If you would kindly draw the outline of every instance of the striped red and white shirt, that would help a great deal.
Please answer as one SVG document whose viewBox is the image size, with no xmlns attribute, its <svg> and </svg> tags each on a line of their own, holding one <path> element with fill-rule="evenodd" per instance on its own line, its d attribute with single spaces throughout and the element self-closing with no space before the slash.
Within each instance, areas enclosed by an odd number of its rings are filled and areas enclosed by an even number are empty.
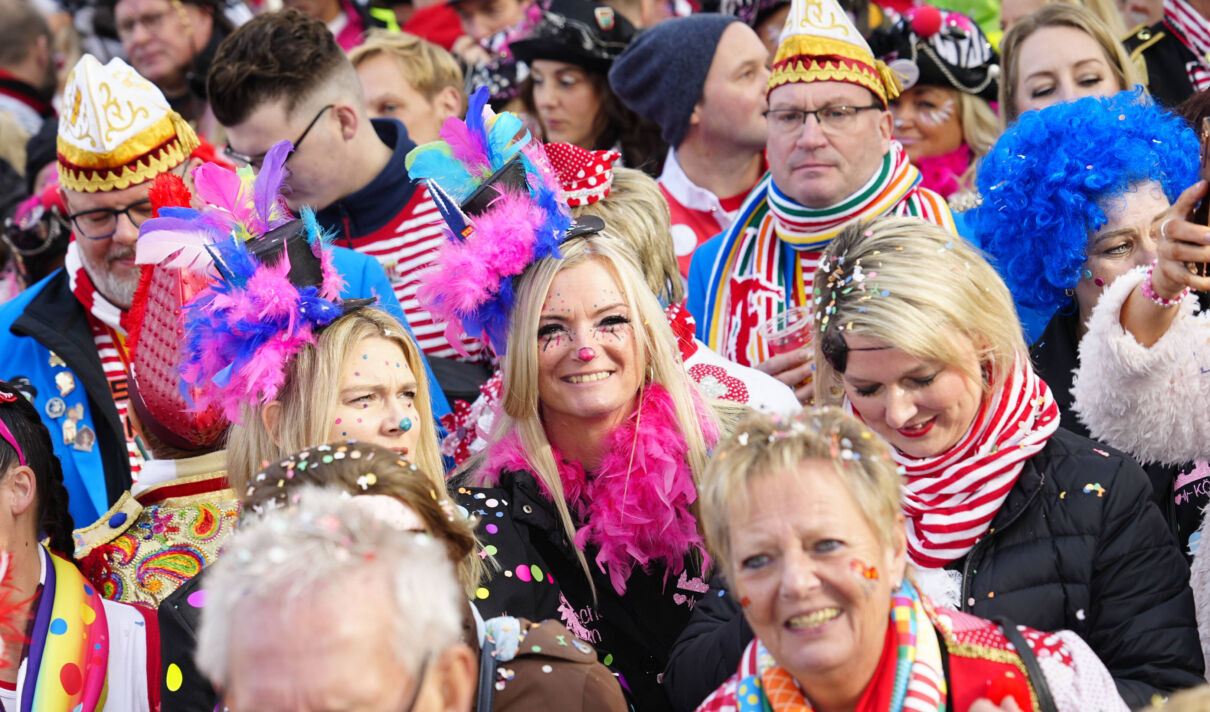
<svg viewBox="0 0 1210 712">
<path fill-rule="evenodd" d="M 1177 38 L 1190 49 L 1197 59 L 1186 64 L 1185 70 L 1195 91 L 1200 91 L 1210 88 L 1210 21 L 1184 0 L 1164 0 L 1164 20 Z"/>
<path fill-rule="evenodd" d="M 450 344 L 445 336 L 446 322 L 437 320 L 417 299 L 420 273 L 432 265 L 445 238 L 443 230 L 444 222 L 426 186 L 419 184 L 406 206 L 386 225 L 377 231 L 352 239 L 352 247 L 359 252 L 373 257 L 381 264 L 389 279 L 422 351 L 429 356 L 464 359 Z M 482 341 L 462 335 L 461 342 L 472 360 L 486 360 L 488 356 Z"/>
</svg>

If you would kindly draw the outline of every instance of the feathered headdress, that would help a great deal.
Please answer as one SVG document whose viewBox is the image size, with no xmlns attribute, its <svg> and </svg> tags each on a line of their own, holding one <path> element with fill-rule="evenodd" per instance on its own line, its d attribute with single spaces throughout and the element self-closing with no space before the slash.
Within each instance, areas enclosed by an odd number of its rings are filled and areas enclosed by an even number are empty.
<svg viewBox="0 0 1210 712">
<path fill-rule="evenodd" d="M 208 278 L 202 273 L 165 265 L 172 262 L 174 255 L 165 255 L 165 264 L 142 264 L 140 279 L 129 310 L 123 313 L 122 324 L 127 333 L 126 345 L 129 356 L 128 372 L 131 379 L 130 402 L 137 413 L 142 429 L 164 444 L 190 452 L 209 450 L 217 446 L 229 423 L 217 403 L 205 408 L 190 408 L 199 395 L 199 389 L 188 390 L 181 381 L 178 371 L 184 345 L 180 325 L 183 306 L 208 286 Z M 193 196 L 180 177 L 170 171 L 157 175 L 149 191 L 153 217 L 173 208 L 188 208 Z M 150 260 L 141 242 L 136 248 L 136 259 Z"/>
<path fill-rule="evenodd" d="M 447 242 L 441 246 L 433 268 L 422 275 L 418 296 L 434 316 L 447 322 L 446 339 L 461 351 L 458 326 L 468 335 L 488 339 L 498 354 L 504 354 L 509 316 L 514 299 L 512 280 L 535 261 L 558 253 L 558 244 L 569 237 L 601 230 L 604 224 L 595 218 L 574 223 L 561 193 L 560 184 L 540 144 L 523 131 L 521 120 L 511 113 L 494 114 L 485 107 L 489 93 L 483 87 L 471 97 L 465 122 L 454 117 L 446 119 L 440 133 L 442 139 L 413 149 L 405 159 L 410 176 L 425 181 L 446 222 Z"/>
<path fill-rule="evenodd" d="M 340 302 L 343 280 L 332 264 L 332 254 L 310 208 L 303 208 L 301 221 L 292 217 L 279 194 L 285 177 L 284 162 L 292 147 L 286 140 L 270 149 L 258 176 L 246 167 L 234 171 L 209 163 L 194 172 L 195 191 L 204 204 L 202 208 L 161 208 L 160 217 L 147 220 L 141 228 L 137 260 L 211 273 L 212 283 L 182 308 L 185 337 L 181 367 L 182 387 L 190 386 L 195 408 L 202 409 L 218 403 L 228 418 L 238 423 L 242 406 L 257 407 L 276 398 L 285 380 L 287 364 L 305 344 L 313 343 L 317 332 L 348 310 L 366 304 L 364 300 Z"/>
</svg>

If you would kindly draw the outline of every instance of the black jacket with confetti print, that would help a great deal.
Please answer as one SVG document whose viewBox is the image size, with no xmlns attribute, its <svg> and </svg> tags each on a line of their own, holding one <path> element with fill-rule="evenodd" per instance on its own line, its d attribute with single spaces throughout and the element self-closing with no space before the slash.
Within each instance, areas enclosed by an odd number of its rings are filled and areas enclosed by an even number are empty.
<svg viewBox="0 0 1210 712">
<path fill-rule="evenodd" d="M 532 474 L 522 471 L 502 472 L 498 488 L 466 488 L 452 482 L 457 502 L 479 517 L 476 534 L 500 568 L 489 567 L 489 578 L 478 593 L 477 607 L 485 618 L 505 614 L 537 620 L 552 618 L 563 622 L 572 633 L 596 647 L 600 660 L 616 673 L 633 707 L 639 712 L 664 712 L 669 704 L 658 682 L 672 646 L 689 619 L 690 611 L 707 587 L 694 563 L 688 560 L 682 574 L 665 576 L 664 570 L 644 572 L 636 568 L 627 581 L 626 595 L 618 596 L 607 577 L 592 564 L 595 551 L 586 552 L 596 591 L 596 601 L 570 543 L 561 529 L 553 503 L 542 494 Z"/>
</svg>

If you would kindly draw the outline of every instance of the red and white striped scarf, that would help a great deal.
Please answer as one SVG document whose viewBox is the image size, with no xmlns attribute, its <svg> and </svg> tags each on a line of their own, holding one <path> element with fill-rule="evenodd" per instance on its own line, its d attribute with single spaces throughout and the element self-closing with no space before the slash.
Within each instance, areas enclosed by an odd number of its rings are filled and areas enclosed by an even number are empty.
<svg viewBox="0 0 1210 712">
<path fill-rule="evenodd" d="M 77 299 L 88 311 L 90 326 L 108 385 L 125 432 L 127 449 L 133 479 L 137 481 L 143 461 L 143 457 L 134 439 L 135 434 L 128 419 L 129 399 L 128 391 L 129 383 L 127 372 L 128 360 L 124 345 L 125 333 L 120 323 L 123 310 L 110 302 L 95 288 L 81 260 L 77 243 L 71 242 L 67 249 L 64 268 L 68 275 L 70 288 Z"/>
<path fill-rule="evenodd" d="M 904 512 L 906 517 L 908 553 L 913 563 L 924 568 L 939 568 L 964 556 L 984 534 L 1017 480 L 1025 461 L 1041 450 L 1059 426 L 1059 409 L 1047 384 L 1037 376 L 1022 358 L 1018 358 L 1011 374 L 983 404 L 971 428 L 953 448 L 935 457 L 916 459 L 894 450 L 893 457 L 905 470 Z"/>
</svg>

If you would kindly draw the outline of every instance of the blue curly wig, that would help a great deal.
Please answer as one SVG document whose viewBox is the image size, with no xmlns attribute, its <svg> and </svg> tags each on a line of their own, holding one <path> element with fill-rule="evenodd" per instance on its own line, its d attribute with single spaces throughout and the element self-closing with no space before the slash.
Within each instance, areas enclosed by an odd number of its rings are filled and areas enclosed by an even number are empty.
<svg viewBox="0 0 1210 712">
<path fill-rule="evenodd" d="M 1178 117 L 1159 107 L 1140 90 L 1128 90 L 1108 98 L 1090 97 L 1024 114 L 1004 133 L 978 167 L 977 184 L 983 203 L 966 214 L 971 236 L 987 252 L 1020 305 L 1052 312 L 1069 301 L 1064 291 L 1076 287 L 1085 260 L 1088 236 L 1106 224 L 1105 200 L 1126 192 L 1135 184 L 1150 181 L 1159 183 L 1170 202 L 1198 179 L 1199 145 L 1194 132 Z"/>
</svg>

